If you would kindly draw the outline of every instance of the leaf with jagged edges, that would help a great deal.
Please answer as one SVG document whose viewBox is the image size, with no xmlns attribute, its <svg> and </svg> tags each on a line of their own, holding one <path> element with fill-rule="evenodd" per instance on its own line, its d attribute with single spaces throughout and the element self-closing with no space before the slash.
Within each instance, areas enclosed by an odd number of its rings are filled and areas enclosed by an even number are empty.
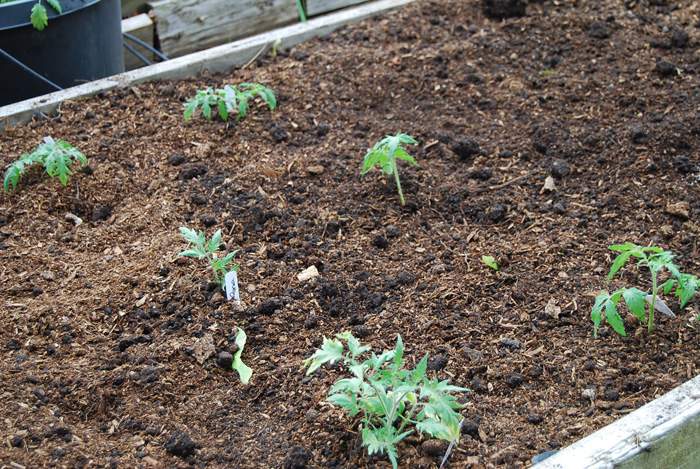
<svg viewBox="0 0 700 469">
<path fill-rule="evenodd" d="M 62 7 L 59 1 L 57 0 L 47 0 L 47 3 L 59 14 L 63 13 L 62 12 Z"/>
<path fill-rule="evenodd" d="M 20 159 L 11 164 L 6 171 L 3 185 L 5 190 L 15 189 L 19 181 L 29 167 L 40 163 L 50 177 L 57 177 L 62 185 L 66 186 L 72 173 L 71 166 L 76 164 L 83 166 L 87 164 L 87 157 L 74 147 L 68 143 L 62 140 L 55 141 L 50 137 L 45 137 L 44 142 L 37 146 L 31 153 L 22 155 Z"/>
<path fill-rule="evenodd" d="M 304 361 L 304 365 L 308 367 L 306 375 L 310 375 L 323 365 L 326 363 L 333 364 L 343 358 L 344 347 L 340 340 L 334 339 L 329 339 L 324 337 L 322 347 L 315 352 L 312 356 Z"/>
<path fill-rule="evenodd" d="M 31 9 L 30 19 L 31 23 L 36 30 L 41 31 L 45 29 L 48 24 L 48 13 L 45 7 L 38 1 Z"/>
</svg>

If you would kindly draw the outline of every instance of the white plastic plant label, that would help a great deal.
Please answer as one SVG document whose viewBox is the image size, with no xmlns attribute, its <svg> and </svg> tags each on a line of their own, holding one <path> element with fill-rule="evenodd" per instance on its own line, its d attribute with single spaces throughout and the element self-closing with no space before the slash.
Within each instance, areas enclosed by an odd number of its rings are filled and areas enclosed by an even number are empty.
<svg viewBox="0 0 700 469">
<path fill-rule="evenodd" d="M 675 318 L 675 315 L 671 309 L 667 305 L 663 300 L 658 297 L 657 296 L 654 306 L 657 311 L 665 315 L 670 317 Z M 651 305 L 652 301 L 652 295 L 647 295 L 646 298 L 647 303 Z"/>
<path fill-rule="evenodd" d="M 238 302 L 240 301 L 239 288 L 237 276 L 237 271 L 231 271 L 226 274 L 224 279 L 225 291 L 227 300 L 230 301 L 232 300 Z"/>
</svg>

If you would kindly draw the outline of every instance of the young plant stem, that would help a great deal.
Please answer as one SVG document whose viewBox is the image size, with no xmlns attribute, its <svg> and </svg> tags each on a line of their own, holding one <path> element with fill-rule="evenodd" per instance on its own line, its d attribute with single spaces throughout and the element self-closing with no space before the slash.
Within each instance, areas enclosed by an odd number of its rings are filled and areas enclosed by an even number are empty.
<svg viewBox="0 0 700 469">
<path fill-rule="evenodd" d="M 401 424 L 398 430 L 399 435 L 402 432 L 404 428 L 407 423 L 413 423 L 415 424 L 416 422 L 412 420 L 413 415 L 415 412 L 415 408 L 412 406 L 409 410 L 407 416 L 400 416 L 402 420 Z"/>
<path fill-rule="evenodd" d="M 396 160 L 394 160 L 393 165 L 393 170 L 395 178 L 395 180 L 400 199 L 401 206 L 405 205 L 405 201 L 402 189 L 398 172 L 398 168 L 396 162 Z"/>
<path fill-rule="evenodd" d="M 299 18 L 301 22 L 306 22 L 307 20 L 306 14 L 303 2 L 302 0 L 296 0 L 296 5 Z"/>
<path fill-rule="evenodd" d="M 652 333 L 654 325 L 653 326 L 654 318 L 655 304 L 657 296 L 657 272 L 652 271 L 651 276 L 652 274 L 652 298 L 649 315 L 648 322 L 648 333 Z"/>
</svg>

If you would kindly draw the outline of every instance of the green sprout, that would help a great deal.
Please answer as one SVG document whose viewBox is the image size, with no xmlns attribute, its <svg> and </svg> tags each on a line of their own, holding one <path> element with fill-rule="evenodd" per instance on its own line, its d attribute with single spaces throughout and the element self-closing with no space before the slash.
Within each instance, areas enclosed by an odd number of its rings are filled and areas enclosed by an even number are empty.
<svg viewBox="0 0 700 469">
<path fill-rule="evenodd" d="M 275 94 L 271 89 L 257 83 L 242 83 L 238 85 L 227 85 L 222 89 L 208 88 L 204 90 L 198 90 L 195 96 L 186 102 L 184 106 L 184 121 L 189 121 L 198 109 L 207 120 L 212 120 L 215 110 L 222 121 L 227 122 L 231 114 L 235 113 L 238 122 L 247 116 L 249 109 L 249 102 L 257 96 L 261 98 L 271 111 L 277 107 L 277 102 Z"/>
<path fill-rule="evenodd" d="M 231 271 L 238 271 L 240 265 L 233 263 L 233 259 L 238 251 L 234 251 L 227 254 L 222 257 L 218 257 L 218 250 L 223 245 L 222 238 L 222 233 L 220 229 L 216 231 L 209 241 L 204 232 L 200 232 L 184 227 L 180 227 L 180 233 L 190 245 L 187 250 L 180 252 L 177 256 L 184 257 L 188 257 L 207 260 L 214 275 L 214 279 L 224 287 L 224 279 L 226 274 Z"/>
<path fill-rule="evenodd" d="M 500 270 L 499 269 L 499 266 L 497 262 L 493 256 L 485 255 L 484 254 L 481 258 L 481 262 L 488 267 L 496 271 Z"/>
<path fill-rule="evenodd" d="M 87 165 L 88 160 L 80 151 L 68 143 L 62 140 L 55 141 L 50 137 L 45 137 L 44 142 L 38 146 L 35 150 L 28 154 L 24 154 L 6 169 L 3 186 L 6 192 L 16 188 L 21 178 L 31 166 L 38 164 L 43 165 L 47 174 L 51 177 L 57 177 L 63 186 L 66 186 L 72 173 L 70 167 L 75 163 L 79 163 L 81 167 Z"/>
<path fill-rule="evenodd" d="M 360 356 L 371 352 L 370 347 L 364 346 L 349 332 L 343 332 L 334 339 L 324 338 L 322 347 L 304 362 L 309 376 L 324 364 L 333 364 L 340 361 L 353 377 L 338 379 L 329 391 L 327 401 L 342 408 L 352 417 L 361 414 L 361 434 L 363 446 L 367 447 L 368 454 L 386 454 L 395 469 L 398 464 L 397 444 L 416 430 L 436 438 L 454 442 L 459 440 L 461 417 L 457 410 L 463 407 L 451 393 L 468 391 L 467 389 L 451 385 L 446 381 L 429 379 L 426 375 L 428 360 L 427 353 L 413 370 L 404 367 L 404 347 L 401 337 L 397 337 L 395 349 L 382 352 L 379 356 L 373 354 L 361 361 Z"/>
<path fill-rule="evenodd" d="M 307 17 L 303 2 L 303 0 L 295 0 L 297 10 L 300 22 L 305 22 L 307 21 Z"/>
<path fill-rule="evenodd" d="M 680 272 L 679 268 L 672 262 L 673 254 L 657 246 L 642 247 L 629 242 L 619 245 L 613 245 L 608 248 L 615 252 L 619 253 L 614 260 L 607 277 L 608 281 L 612 280 L 616 273 L 622 269 L 630 258 L 637 258 L 637 266 L 648 268 L 651 278 L 651 294 L 634 287 L 628 288 L 622 288 L 611 293 L 606 290 L 596 296 L 592 310 L 591 317 L 594 324 L 594 337 L 597 337 L 597 332 L 603 319 L 603 311 L 605 311 L 605 319 L 618 334 L 626 336 L 623 320 L 618 311 L 618 305 L 622 299 L 632 314 L 642 323 L 646 322 L 648 332 L 652 333 L 654 326 L 654 316 L 657 299 L 661 294 L 668 294 L 675 289 L 675 295 L 679 298 L 681 311 L 693 297 L 700 282 L 696 276 Z M 665 270 L 671 275 L 666 281 L 659 285 L 659 275 Z M 646 304 L 650 305 L 648 315 L 646 313 Z"/>
<path fill-rule="evenodd" d="M 410 165 L 417 166 L 416 160 L 406 150 L 403 145 L 414 145 L 418 143 L 412 136 L 402 133 L 391 136 L 387 136 L 372 147 L 364 157 L 361 173 L 362 177 L 373 168 L 377 167 L 387 176 L 394 175 L 395 180 L 400 199 L 401 205 L 405 205 L 405 200 L 400 181 L 397 163 L 397 159 L 407 161 Z"/>
<path fill-rule="evenodd" d="M 243 329 L 239 327 L 235 337 L 235 343 L 237 347 L 237 351 L 234 355 L 232 363 L 232 369 L 238 372 L 240 381 L 244 384 L 248 384 L 252 375 L 252 369 L 243 362 L 241 358 L 246 342 L 247 336 Z"/>
</svg>

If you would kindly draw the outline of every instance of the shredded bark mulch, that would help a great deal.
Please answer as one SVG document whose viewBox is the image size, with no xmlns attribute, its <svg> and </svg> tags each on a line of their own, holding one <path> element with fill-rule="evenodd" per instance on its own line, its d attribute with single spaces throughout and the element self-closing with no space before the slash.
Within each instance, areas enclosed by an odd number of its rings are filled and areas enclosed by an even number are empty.
<svg viewBox="0 0 700 469">
<path fill-rule="evenodd" d="M 344 371 L 328 368 L 306 378 L 301 364 L 326 337 L 348 329 L 378 350 L 390 347 L 401 333 L 411 364 L 430 352 L 432 374 L 466 388 L 463 435 L 449 462 L 450 467 L 528 466 L 533 455 L 563 447 L 623 416 L 699 373 L 700 342 L 697 299 L 673 318 L 659 317 L 653 335 L 626 314 L 627 338 L 618 337 L 606 326 L 594 340 L 589 313 L 593 297 L 603 287 L 612 256 L 606 246 L 616 242 L 656 243 L 675 252 L 683 271 L 698 273 L 700 105 L 700 12 L 696 1 L 528 2 L 525 15 L 494 2 L 469 1 L 425 1 L 356 25 L 226 75 L 141 85 L 62 105 L 59 115 L 6 130 L 0 137 L 0 160 L 6 165 L 50 135 L 71 142 L 90 158 L 89 168 L 75 173 L 66 189 L 37 171 L 24 178 L 16 192 L 0 197 L 0 367 L 1 463 L 38 467 L 221 467 L 256 468 L 389 467 L 385 458 L 369 458 L 360 443 L 358 423 L 323 401 L 329 387 Z M 199 88 L 245 81 L 262 82 L 277 91 L 281 107 L 272 113 L 257 104 L 240 124 L 182 120 L 182 103 Z M 185 246 L 178 227 L 223 231 L 228 250 L 239 249 L 242 307 L 226 302 L 200 262 L 175 258 Z M 421 144 L 411 149 L 421 166 L 400 168 L 408 204 L 401 208 L 393 184 L 376 172 L 359 179 L 361 157 L 376 140 L 398 130 L 414 135 Z M 414 434 L 400 446 L 401 467 L 437 467 L 443 452 Z M 249 339 L 243 358 L 255 371 L 250 385 L 243 387 L 228 366 L 237 326 L 246 329 Z M 630 268 L 614 285 L 648 286 L 646 277 Z M 313 264 L 321 276 L 300 283 L 296 275 Z M 494 256 L 502 268 L 497 273 L 480 262 L 481 255 Z"/>
</svg>

